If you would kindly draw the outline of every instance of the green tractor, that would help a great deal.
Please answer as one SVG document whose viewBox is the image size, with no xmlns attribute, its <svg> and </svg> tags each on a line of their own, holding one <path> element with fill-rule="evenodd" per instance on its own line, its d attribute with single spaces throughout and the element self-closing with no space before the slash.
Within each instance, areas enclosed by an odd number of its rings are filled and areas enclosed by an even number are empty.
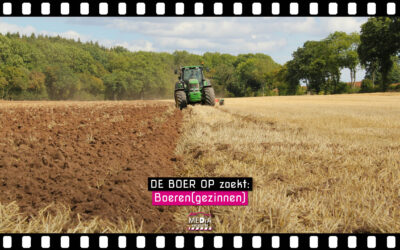
<svg viewBox="0 0 400 250">
<path fill-rule="evenodd" d="M 198 104 L 214 106 L 215 104 L 215 95 L 213 87 L 211 85 L 210 81 L 205 79 L 203 72 L 203 66 L 185 66 L 181 68 L 179 76 L 179 81 L 175 85 L 175 99 L 176 107 L 181 109 L 186 108 L 188 104 Z M 175 74 L 179 74 L 177 70 L 175 70 Z"/>
</svg>

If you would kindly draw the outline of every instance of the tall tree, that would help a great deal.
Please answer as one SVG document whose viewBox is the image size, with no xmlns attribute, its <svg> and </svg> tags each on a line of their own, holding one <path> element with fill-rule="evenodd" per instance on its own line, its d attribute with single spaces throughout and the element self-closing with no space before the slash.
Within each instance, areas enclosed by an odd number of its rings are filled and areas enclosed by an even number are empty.
<svg viewBox="0 0 400 250">
<path fill-rule="evenodd" d="M 336 62 L 335 63 L 340 69 L 344 68 L 348 68 L 350 72 L 350 80 L 353 87 L 356 79 L 357 66 L 359 65 L 359 61 L 357 51 L 357 49 L 360 43 L 360 38 L 358 33 L 354 33 L 348 34 L 344 32 L 334 32 L 327 37 L 326 40 L 333 51 L 333 58 Z"/>
<path fill-rule="evenodd" d="M 367 71 L 373 72 L 372 75 L 375 76 L 375 70 L 379 70 L 382 77 L 380 82 L 381 90 L 386 91 L 388 86 L 388 75 L 393 65 L 392 56 L 396 55 L 399 51 L 399 32 L 400 34 L 399 26 L 400 26 L 398 18 L 380 17 L 373 18 L 369 18 L 368 21 L 361 26 L 360 45 L 358 48 L 358 52 L 361 64 L 367 68 Z"/>
</svg>

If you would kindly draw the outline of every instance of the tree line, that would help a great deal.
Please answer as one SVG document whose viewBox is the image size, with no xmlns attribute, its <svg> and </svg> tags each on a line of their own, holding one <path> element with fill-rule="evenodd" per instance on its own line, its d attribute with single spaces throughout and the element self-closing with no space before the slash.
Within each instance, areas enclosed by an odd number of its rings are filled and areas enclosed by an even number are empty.
<svg viewBox="0 0 400 250">
<path fill-rule="evenodd" d="M 0 99 L 37 99 L 64 100 L 68 99 L 85 100 L 104 100 L 172 98 L 173 94 L 174 83 L 178 80 L 178 75 L 174 75 L 174 70 L 185 65 L 199 65 L 203 63 L 212 70 L 205 75 L 210 79 L 216 90 L 217 94 L 225 96 L 236 96 L 257 95 L 264 82 L 265 75 L 271 71 L 280 67 L 270 56 L 262 54 L 246 54 L 235 56 L 227 54 L 213 53 L 206 53 L 202 55 L 192 54 L 186 51 L 176 51 L 172 53 L 160 52 L 132 52 L 122 47 L 106 48 L 97 43 L 89 42 L 83 43 L 79 41 L 58 37 L 12 34 L 0 35 Z"/>
<path fill-rule="evenodd" d="M 397 17 L 390 18 L 386 17 L 369 18 L 367 22 L 362 25 L 360 34 L 356 33 L 347 34 L 343 32 L 334 32 L 324 39 L 320 41 L 308 41 L 293 53 L 293 59 L 288 62 L 281 68 L 279 76 L 282 80 L 286 82 L 287 89 L 287 93 L 294 94 L 298 93 L 301 83 L 306 86 L 307 91 L 320 94 L 321 93 L 327 94 L 400 90 L 400 85 L 391 85 L 391 83 L 400 83 L 400 74 L 399 59 L 398 55 L 400 51 L 400 19 Z M 356 88 L 355 83 L 357 68 L 363 68 L 367 71 L 365 78 L 362 82 L 361 87 Z M 341 70 L 345 68 L 349 69 L 350 75 L 350 85 L 340 81 Z"/>
<path fill-rule="evenodd" d="M 121 46 L 109 49 L 92 42 L 85 43 L 59 37 L 37 36 L 22 36 L 17 33 L 13 34 L 0 35 L 0 97 L 4 99 L 43 99 L 60 100 L 71 99 L 90 100 L 113 99 L 132 99 L 165 97 L 171 90 L 175 78 L 171 72 L 173 67 L 173 55 L 166 53 L 140 52 L 131 52 Z"/>
<path fill-rule="evenodd" d="M 400 71 L 398 54 L 400 50 L 400 18 L 374 17 L 362 25 L 360 34 L 354 33 L 335 32 L 320 41 L 307 41 L 292 54 L 292 59 L 283 65 L 278 64 L 269 56 L 261 53 L 236 55 L 206 52 L 202 55 L 192 54 L 186 51 L 164 52 L 132 52 L 120 46 L 107 48 L 95 42 L 84 42 L 58 37 L 13 34 L 9 33 L 0 36 L 0 99 L 51 100 L 104 100 L 172 98 L 174 85 L 177 80 L 174 70 L 185 65 L 198 65 L 202 63 L 211 70 L 205 74 L 211 81 L 218 96 L 227 97 L 304 94 L 308 92 L 319 94 L 327 94 L 400 90 L 400 85 L 392 86 L 391 83 L 400 83 Z M 365 68 L 366 76 L 362 83 L 361 88 L 355 85 L 356 73 L 358 68 Z M 341 72 L 345 67 L 350 71 L 350 85 L 341 81 Z"/>
</svg>

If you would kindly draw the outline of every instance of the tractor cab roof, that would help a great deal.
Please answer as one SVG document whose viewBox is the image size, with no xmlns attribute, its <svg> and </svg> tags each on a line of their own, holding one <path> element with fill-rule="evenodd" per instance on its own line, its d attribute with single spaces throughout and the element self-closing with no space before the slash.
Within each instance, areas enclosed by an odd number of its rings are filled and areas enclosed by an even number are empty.
<svg viewBox="0 0 400 250">
<path fill-rule="evenodd" d="M 195 65 L 193 66 L 183 66 L 182 69 L 185 68 L 185 69 L 187 68 L 191 69 L 189 68 L 203 68 L 203 66 Z"/>
</svg>

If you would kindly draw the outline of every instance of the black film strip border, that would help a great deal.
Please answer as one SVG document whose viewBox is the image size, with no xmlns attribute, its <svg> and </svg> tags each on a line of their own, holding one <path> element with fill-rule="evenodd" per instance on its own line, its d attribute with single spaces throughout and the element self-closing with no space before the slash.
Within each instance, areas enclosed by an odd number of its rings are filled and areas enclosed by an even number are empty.
<svg viewBox="0 0 400 250">
<path fill-rule="evenodd" d="M 16 1 L 6 0 L 0 1 L 0 16 L 387 16 L 399 15 L 400 11 L 399 7 L 400 1 L 396 0 L 376 1 L 356 1 L 352 0 L 344 1 L 320 1 L 312 0 L 304 1 L 294 0 L 278 1 L 272 0 L 267 2 L 259 0 L 248 1 L 206 0 L 208 1 L 196 0 L 182 0 L 170 1 L 160 0 L 116 1 L 94 0 L 71 1 L 55 0 L 45 0 L 32 2 L 21 0 Z"/>
<path fill-rule="evenodd" d="M 400 235 L 396 234 L 331 234 L 225 234 L 214 235 L 210 234 L 138 234 L 46 234 L 12 234 L 12 235 L 0 235 L 0 248 L 5 249 L 108 249 L 168 249 L 172 248 L 177 249 L 275 249 L 376 249 L 399 249 L 400 239 Z"/>
</svg>

